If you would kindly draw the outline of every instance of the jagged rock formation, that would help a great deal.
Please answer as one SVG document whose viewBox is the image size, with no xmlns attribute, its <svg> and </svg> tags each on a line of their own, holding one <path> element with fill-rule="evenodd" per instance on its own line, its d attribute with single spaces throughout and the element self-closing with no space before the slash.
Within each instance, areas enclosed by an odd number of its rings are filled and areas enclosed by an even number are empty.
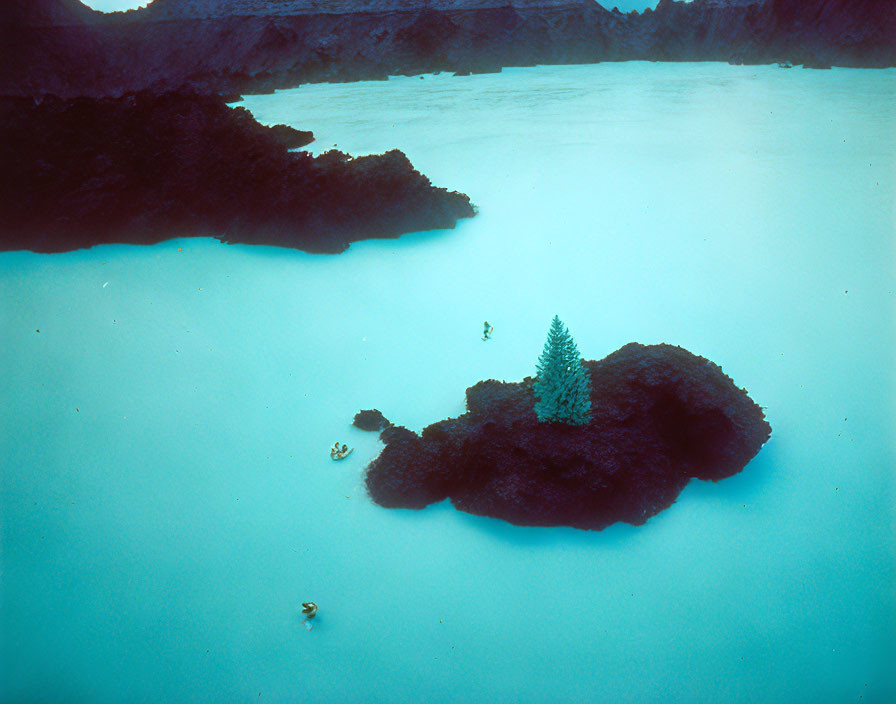
<svg viewBox="0 0 896 704">
<path fill-rule="evenodd" d="M 387 446 L 367 468 L 366 483 L 371 498 L 381 506 L 419 509 L 447 498 L 460 510 L 530 526 L 562 525 L 598 530 L 618 521 L 639 525 L 671 504 L 691 478 L 716 481 L 740 472 L 771 435 L 762 410 L 714 364 L 679 347 L 630 343 L 602 360 L 585 362 L 592 379 L 592 418 L 586 426 L 539 422 L 534 411 L 533 378 L 517 383 L 483 381 L 466 390 L 467 413 L 429 426 L 420 435 L 400 426 L 387 427 L 380 435 Z"/>
<path fill-rule="evenodd" d="M 385 428 L 390 426 L 391 424 L 378 409 L 360 410 L 354 417 L 352 425 L 362 430 L 369 431 L 380 431 Z"/>
<path fill-rule="evenodd" d="M 144 88 L 177 88 L 186 83 L 200 90 L 227 93 L 268 90 L 313 81 L 351 80 L 436 71 L 495 71 L 505 66 L 627 60 L 710 60 L 740 63 L 803 62 L 849 66 L 896 66 L 896 3 L 877 0 L 698 0 L 689 3 L 661 0 L 655 11 L 625 14 L 608 10 L 591 0 L 182 0 L 157 0 L 143 10 L 107 15 L 92 12 L 75 0 L 8 0 L 3 7 L 3 40 L 0 46 L 0 94 L 114 94 Z"/>
<path fill-rule="evenodd" d="M 42 252 L 55 252 L 119 242 L 147 244 L 182 236 L 216 236 L 228 242 L 278 245 L 313 252 L 342 252 L 354 240 L 396 236 L 407 232 L 454 227 L 457 219 L 474 215 L 468 196 L 433 187 L 399 151 L 355 159 L 334 150 L 315 158 L 306 152 L 287 151 L 310 141 L 312 135 L 281 125 L 270 129 L 258 123 L 243 108 L 231 109 L 218 97 L 184 93 L 141 92 L 116 99 L 2 98 L 0 102 L 4 137 L 0 144 L 0 250 L 26 249 Z"/>
</svg>

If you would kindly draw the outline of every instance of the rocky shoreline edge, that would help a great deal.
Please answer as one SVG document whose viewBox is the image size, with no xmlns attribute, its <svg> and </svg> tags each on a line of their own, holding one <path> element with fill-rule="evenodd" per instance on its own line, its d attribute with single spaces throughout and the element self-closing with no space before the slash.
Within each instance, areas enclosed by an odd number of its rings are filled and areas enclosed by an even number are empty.
<svg viewBox="0 0 896 704">
<path fill-rule="evenodd" d="M 247 109 L 228 107 L 221 97 L 185 91 L 159 93 L 143 91 L 116 98 L 0 97 L 0 112 L 4 133 L 0 154 L 4 167 L 0 192 L 0 250 L 60 252 L 112 243 L 150 244 L 177 237 L 212 236 L 229 243 L 274 245 L 318 253 L 341 253 L 355 240 L 396 237 L 409 232 L 454 228 L 458 220 L 475 215 L 469 196 L 433 186 L 399 150 L 356 158 L 335 150 L 316 156 L 294 149 L 312 141 L 313 135 L 282 125 L 267 127 L 256 122 Z"/>
</svg>

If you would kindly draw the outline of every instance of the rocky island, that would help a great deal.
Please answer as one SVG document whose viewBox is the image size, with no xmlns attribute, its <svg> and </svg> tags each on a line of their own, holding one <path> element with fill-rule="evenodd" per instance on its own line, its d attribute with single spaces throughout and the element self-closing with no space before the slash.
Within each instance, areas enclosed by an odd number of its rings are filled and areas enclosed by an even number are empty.
<svg viewBox="0 0 896 704">
<path fill-rule="evenodd" d="M 384 424 L 380 436 L 386 448 L 366 469 L 366 484 L 373 501 L 384 507 L 419 509 L 447 498 L 459 510 L 527 526 L 567 526 L 598 531 L 618 521 L 639 525 L 671 505 L 690 479 L 717 481 L 740 472 L 771 435 L 762 410 L 714 364 L 679 347 L 630 343 L 602 360 L 581 362 L 582 375 L 562 392 L 582 413 L 564 418 L 544 413 L 544 403 L 563 406 L 566 402 L 548 392 L 538 379 L 551 376 L 541 363 L 539 376 L 514 383 L 483 381 L 466 390 L 466 414 L 427 426 L 419 435 L 403 427 Z M 563 359 L 561 369 L 576 368 Z M 584 384 L 585 396 L 574 390 Z"/>
<path fill-rule="evenodd" d="M 399 150 L 355 159 L 335 150 L 315 158 L 303 151 L 289 151 L 310 142 L 313 135 L 282 125 L 267 127 L 257 123 L 246 109 L 228 107 L 220 97 L 189 92 L 154 93 L 147 91 L 116 98 L 0 98 L 3 132 L 0 159 L 4 165 L 0 195 L 0 250 L 64 251 L 108 243 L 149 244 L 174 237 L 213 236 L 230 243 L 266 244 L 336 254 L 358 239 L 395 237 L 407 232 L 454 227 L 458 219 L 474 215 L 468 196 L 432 186 Z"/>
</svg>

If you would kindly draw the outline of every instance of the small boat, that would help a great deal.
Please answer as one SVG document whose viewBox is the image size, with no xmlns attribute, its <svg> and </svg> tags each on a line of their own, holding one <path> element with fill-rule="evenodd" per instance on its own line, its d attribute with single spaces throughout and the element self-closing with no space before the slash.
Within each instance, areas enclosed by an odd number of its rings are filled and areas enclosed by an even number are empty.
<svg viewBox="0 0 896 704">
<path fill-rule="evenodd" d="M 793 66 L 792 62 L 786 61 L 788 62 L 778 62 L 778 64 L 777 64 L 779 68 L 784 68 L 788 69 L 793 67 Z"/>
<path fill-rule="evenodd" d="M 344 459 L 348 457 L 352 453 L 354 448 L 349 448 L 346 452 L 342 453 L 335 453 L 331 454 L 331 459 L 335 461 Z"/>
</svg>

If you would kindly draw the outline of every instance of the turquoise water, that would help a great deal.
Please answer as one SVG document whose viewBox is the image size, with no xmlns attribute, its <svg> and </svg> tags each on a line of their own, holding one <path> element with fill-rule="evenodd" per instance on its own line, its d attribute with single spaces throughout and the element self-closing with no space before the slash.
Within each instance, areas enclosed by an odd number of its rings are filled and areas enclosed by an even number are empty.
<svg viewBox="0 0 896 704">
<path fill-rule="evenodd" d="M 358 243 L 337 257 L 184 238 L 152 247 L 108 246 L 60 255 L 0 253 L 0 458 L 2 462 L 2 697 L 3 701 L 772 702 L 893 701 L 895 526 L 893 517 L 896 308 L 896 71 L 783 71 L 769 67 L 630 63 L 512 70 L 496 75 L 311 86 L 245 100 L 257 119 L 315 130 L 317 152 L 332 145 L 356 155 L 398 147 L 437 184 L 469 193 L 481 213 L 453 230 Z M 629 341 L 675 343 L 715 361 L 767 411 L 774 436 L 743 473 L 716 485 L 693 482 L 672 507 L 640 527 L 617 525 L 599 533 L 517 527 L 435 506 L 419 512 L 380 509 L 365 496 L 361 472 L 381 447 L 376 437 L 349 427 L 355 411 L 373 406 L 413 430 L 463 411 L 464 388 L 483 378 L 515 380 L 532 373 L 554 313 L 568 325 L 585 358 L 600 358 Z M 337 439 L 357 448 L 347 462 L 331 463 L 327 450 Z M 301 628 L 300 602 L 321 606 L 312 633 Z M 496 328 L 491 341 L 479 340 L 485 318 Z"/>
</svg>

